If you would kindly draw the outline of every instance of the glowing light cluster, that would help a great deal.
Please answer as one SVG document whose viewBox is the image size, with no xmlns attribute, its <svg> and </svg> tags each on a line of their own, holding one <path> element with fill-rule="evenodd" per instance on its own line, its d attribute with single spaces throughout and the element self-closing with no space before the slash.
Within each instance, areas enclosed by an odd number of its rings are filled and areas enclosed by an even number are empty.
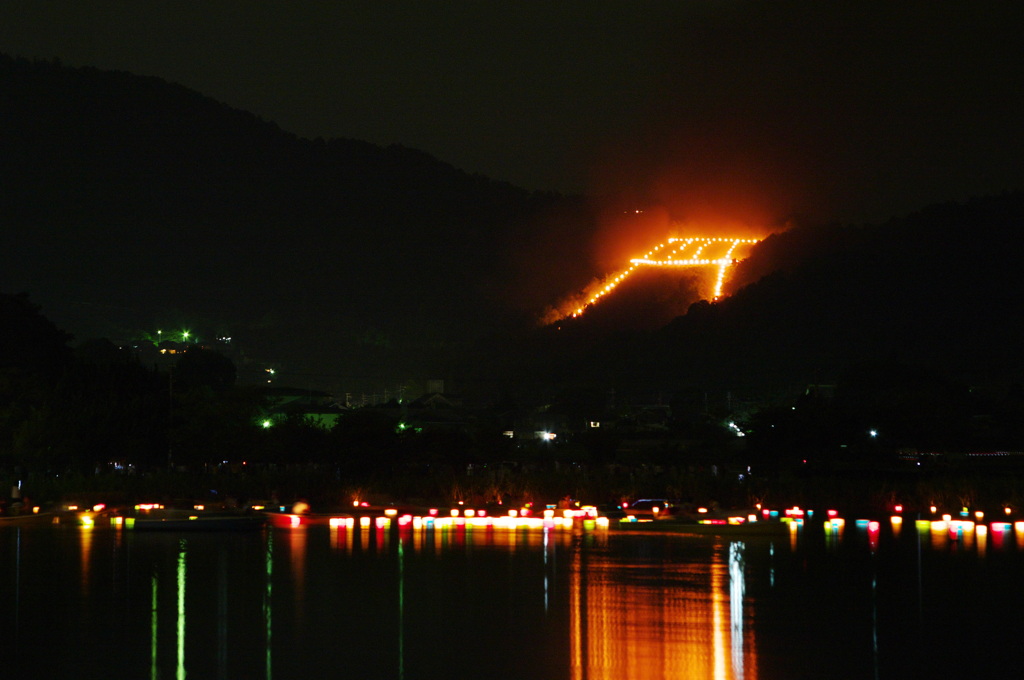
<svg viewBox="0 0 1024 680">
<path fill-rule="evenodd" d="M 329 526 L 334 529 L 354 529 L 357 525 L 361 529 L 388 529 L 396 525 L 401 529 L 447 529 L 474 528 L 514 530 L 521 529 L 565 529 L 570 530 L 580 527 L 586 530 L 594 528 L 606 529 L 609 525 L 608 517 L 599 515 L 595 506 L 584 506 L 576 508 L 561 510 L 545 510 L 543 516 L 534 516 L 523 510 L 511 510 L 508 515 L 490 516 L 483 510 L 452 508 L 449 515 L 439 515 L 435 509 L 428 515 L 399 514 L 396 510 L 380 516 L 335 516 L 328 519 Z M 280 528 L 298 528 L 311 522 L 311 518 L 293 514 L 287 514 L 278 519 L 271 520 L 271 524 Z"/>
<path fill-rule="evenodd" d="M 751 245 L 757 243 L 759 239 L 713 238 L 673 238 L 653 248 L 642 256 L 630 259 L 630 267 L 618 273 L 581 305 L 572 312 L 571 317 L 581 316 L 587 307 L 594 304 L 611 292 L 630 275 L 642 266 L 669 267 L 718 267 L 713 290 L 713 300 L 720 297 L 728 268 L 735 264 L 734 252 L 740 245 Z M 720 254 L 716 257 L 705 256 L 704 251 L 710 248 L 714 249 Z"/>
</svg>

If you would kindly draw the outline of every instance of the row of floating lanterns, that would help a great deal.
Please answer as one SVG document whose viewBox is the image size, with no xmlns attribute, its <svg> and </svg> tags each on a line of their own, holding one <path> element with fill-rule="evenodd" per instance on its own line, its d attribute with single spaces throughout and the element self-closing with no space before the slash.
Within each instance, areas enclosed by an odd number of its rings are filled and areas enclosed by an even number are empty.
<svg viewBox="0 0 1024 680">
<path fill-rule="evenodd" d="M 400 529 L 431 529 L 474 528 L 515 530 L 520 529 L 572 529 L 579 526 L 587 530 L 609 528 L 608 517 L 599 516 L 595 506 L 583 506 L 578 508 L 558 510 L 547 508 L 539 517 L 531 513 L 513 509 L 505 515 L 490 515 L 484 510 L 452 508 L 447 515 L 441 515 L 437 509 L 430 509 L 426 515 L 414 515 L 410 513 L 400 513 L 396 508 L 386 508 L 383 515 L 374 516 L 368 515 L 355 516 L 341 515 L 327 518 L 327 524 L 334 529 L 372 528 L 385 529 L 396 526 Z M 284 525 L 293 528 L 309 524 L 312 520 L 308 515 L 286 514 Z"/>
<path fill-rule="evenodd" d="M 931 514 L 939 519 L 914 519 L 914 528 L 920 532 L 943 536 L 948 534 L 948 538 L 954 541 L 966 536 L 976 535 L 980 538 L 986 537 L 990 530 L 993 534 L 1002 535 L 1013 531 L 1020 539 L 1024 540 L 1024 520 L 1011 521 L 992 521 L 986 524 L 984 511 L 979 510 L 972 512 L 964 506 L 959 513 L 960 519 L 955 519 L 951 513 L 938 514 L 938 508 L 932 504 L 929 509 Z M 762 511 L 765 518 L 776 518 L 789 523 L 791 531 L 795 531 L 804 525 L 804 521 L 813 518 L 814 510 L 804 510 L 795 506 L 782 511 L 782 516 L 776 511 Z M 827 519 L 822 523 L 826 534 L 840 532 L 845 528 L 846 520 L 838 515 L 837 510 L 826 510 Z M 858 529 L 867 529 L 869 536 L 877 536 L 881 525 L 879 521 L 867 519 L 857 519 L 853 522 Z M 903 509 L 902 505 L 895 505 L 893 514 L 889 518 L 894 534 L 898 534 L 904 524 Z M 1005 505 L 1004 512 L 1008 517 L 1013 512 L 1011 507 Z"/>
<path fill-rule="evenodd" d="M 964 505 L 958 514 L 960 518 L 954 518 L 952 513 L 940 513 L 936 505 L 929 506 L 930 515 L 939 519 L 915 519 L 914 526 L 920 533 L 929 532 L 934 535 L 947 535 L 952 541 L 973 534 L 983 539 L 991 531 L 998 536 L 1014 530 L 1019 537 L 1024 537 L 1024 521 L 991 521 L 985 524 L 985 512 L 981 510 L 971 511 Z M 903 522 L 902 515 L 896 514 L 889 518 L 895 531 Z M 1003 511 L 1007 518 L 1014 512 L 1010 506 L 1004 506 Z M 897 505 L 895 509 L 897 513 L 903 512 L 902 506 Z"/>
<path fill-rule="evenodd" d="M 757 503 L 756 508 L 757 512 L 744 515 L 734 515 L 723 518 L 697 519 L 700 524 L 727 524 L 731 525 L 750 524 L 760 521 L 778 521 L 789 524 L 795 528 L 803 526 L 805 521 L 812 520 L 816 511 L 795 506 L 780 510 L 768 509 Z M 985 515 L 984 511 L 978 510 L 971 513 L 967 507 L 963 507 L 959 514 L 961 518 L 975 517 L 973 521 L 968 519 L 953 520 L 951 513 L 942 514 L 940 520 L 915 520 L 917 528 L 946 526 L 959 527 L 986 527 L 983 522 Z M 845 527 L 846 521 L 836 509 L 829 509 L 825 511 L 824 527 L 833 529 Z M 993 531 L 1007 531 L 1012 528 L 1024 533 L 1024 519 L 1013 522 L 990 522 Z M 897 505 L 893 508 L 895 513 L 889 518 L 892 525 L 897 527 L 903 525 L 903 505 Z M 659 515 L 659 507 L 652 507 L 652 519 L 639 519 L 633 515 L 627 515 L 621 520 L 625 522 L 648 522 L 656 520 Z M 881 524 L 876 520 L 858 519 L 854 521 L 858 528 L 877 529 Z M 700 516 L 709 513 L 706 507 L 698 507 L 695 512 Z M 1008 517 L 1013 512 L 1011 507 L 1004 505 L 1004 512 Z M 938 512 L 938 508 L 932 504 L 930 511 L 934 516 Z"/>
<path fill-rule="evenodd" d="M 571 529 L 579 525 L 586 529 L 603 529 L 609 526 L 609 518 L 599 515 L 596 506 L 585 505 L 579 507 L 557 510 L 549 507 L 539 515 L 534 515 L 530 508 L 512 509 L 505 515 L 489 515 L 486 510 L 478 510 L 470 508 L 452 508 L 446 517 L 435 508 L 429 509 L 427 515 L 414 515 L 410 513 L 401 513 L 395 508 L 385 508 L 382 515 L 339 515 L 326 517 L 326 523 L 334 529 L 371 528 L 388 528 L 394 524 L 401 528 L 447 528 L 458 527 L 520 529 L 539 529 L 552 528 Z M 282 513 L 268 513 L 274 526 L 297 527 L 325 521 L 323 516 L 313 516 L 305 512 Z M 67 506 L 65 510 L 76 513 L 79 525 L 93 528 L 105 507 L 103 503 L 90 508 Z M 130 516 L 113 515 L 109 517 L 111 526 L 130 528 L 135 518 Z M 140 504 L 135 506 L 136 513 L 165 508 L 161 504 Z M 198 503 L 193 509 L 200 513 L 206 509 Z M 368 507 L 357 503 L 356 507 Z"/>
<path fill-rule="evenodd" d="M 386 508 L 381 515 L 340 515 L 327 518 L 327 525 L 336 529 L 372 528 L 385 529 L 395 525 L 402 529 L 496 528 L 501 529 L 572 529 L 581 525 L 584 529 L 607 529 L 610 523 L 608 517 L 599 515 L 596 506 L 584 506 L 557 510 L 550 507 L 537 516 L 528 508 L 510 510 L 504 515 L 489 515 L 486 510 L 467 508 L 453 508 L 444 516 L 434 507 L 425 515 L 401 514 L 397 508 Z M 950 512 L 939 515 L 935 505 L 929 507 L 934 519 L 915 519 L 915 528 L 921 532 L 949 533 L 951 539 L 968 534 L 1006 533 L 1012 530 L 1024 538 L 1024 520 L 984 522 L 985 514 L 982 510 L 971 512 L 964 506 L 956 520 Z M 788 524 L 791 530 L 799 529 L 814 517 L 815 511 L 795 506 L 781 510 L 767 509 L 758 504 L 756 513 L 718 518 L 702 518 L 697 521 L 703 524 L 737 525 L 776 521 Z M 105 506 L 100 504 L 81 510 L 76 506 L 68 506 L 65 510 L 78 511 L 80 525 L 92 527 Z M 278 526 L 298 527 L 315 521 L 310 515 L 282 513 L 274 524 Z M 842 531 L 847 522 L 835 509 L 827 509 L 823 525 L 826 532 Z M 897 504 L 889 520 L 896 533 L 904 524 L 903 507 Z M 881 526 L 877 520 L 858 519 L 853 522 L 860 529 L 877 532 Z M 110 516 L 111 526 L 130 527 L 133 517 Z M 139 504 L 135 510 L 144 511 L 164 508 L 158 504 Z M 622 522 L 654 521 L 627 515 Z M 698 515 L 708 514 L 708 508 L 697 508 Z M 1009 506 L 1003 510 L 1008 517 L 1013 512 Z M 193 508 L 198 512 L 205 510 L 201 504 Z M 653 513 L 657 518 L 657 507 Z"/>
</svg>

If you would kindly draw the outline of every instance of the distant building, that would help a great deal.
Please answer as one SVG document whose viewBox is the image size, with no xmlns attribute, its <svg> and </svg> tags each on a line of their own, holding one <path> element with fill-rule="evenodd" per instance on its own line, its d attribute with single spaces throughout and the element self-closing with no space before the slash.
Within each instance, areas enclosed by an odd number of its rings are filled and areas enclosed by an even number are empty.
<svg viewBox="0 0 1024 680">
<path fill-rule="evenodd" d="M 520 443 L 531 441 L 557 441 L 559 437 L 565 439 L 578 429 L 570 424 L 570 420 L 565 414 L 550 412 L 546 407 L 521 416 L 516 419 L 513 431 L 513 438 Z"/>
<path fill-rule="evenodd" d="M 330 393 L 306 389 L 283 387 L 268 387 L 261 390 L 266 404 L 266 412 L 262 418 L 271 422 L 279 422 L 291 417 L 299 416 L 313 423 L 326 428 L 332 428 L 345 409 L 337 404 Z"/>
<path fill-rule="evenodd" d="M 418 431 L 466 431 L 468 426 L 474 417 L 462 407 L 461 399 L 455 396 L 438 393 L 428 393 L 402 406 L 402 425 L 406 428 Z"/>
</svg>

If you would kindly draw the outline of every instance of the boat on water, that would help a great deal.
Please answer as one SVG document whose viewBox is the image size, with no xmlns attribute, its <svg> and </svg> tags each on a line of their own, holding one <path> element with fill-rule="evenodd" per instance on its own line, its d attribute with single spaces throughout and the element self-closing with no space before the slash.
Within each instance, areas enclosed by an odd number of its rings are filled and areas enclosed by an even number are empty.
<svg viewBox="0 0 1024 680">
<path fill-rule="evenodd" d="M 140 531 L 228 531 L 251 530 L 261 528 L 266 522 L 266 517 L 261 513 L 253 513 L 217 510 L 171 509 L 160 507 L 150 507 L 137 510 L 133 513 L 123 517 L 121 523 L 125 529 Z"/>
<path fill-rule="evenodd" d="M 60 523 L 67 513 L 60 513 L 48 511 L 44 512 L 11 514 L 0 515 L 0 527 L 9 526 L 34 526 Z"/>
</svg>

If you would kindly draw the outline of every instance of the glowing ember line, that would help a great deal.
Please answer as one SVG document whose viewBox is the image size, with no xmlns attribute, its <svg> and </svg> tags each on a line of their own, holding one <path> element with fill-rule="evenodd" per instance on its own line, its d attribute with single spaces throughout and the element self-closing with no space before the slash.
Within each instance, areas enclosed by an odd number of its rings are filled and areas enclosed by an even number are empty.
<svg viewBox="0 0 1024 680">
<path fill-rule="evenodd" d="M 656 260 L 644 258 L 636 258 L 629 261 L 633 264 L 663 266 L 688 266 L 711 265 L 728 265 L 732 264 L 732 258 L 705 259 L 667 260 Z"/>
<path fill-rule="evenodd" d="M 718 268 L 713 291 L 713 299 L 718 299 L 721 295 L 727 269 L 737 262 L 733 258 L 734 251 L 739 245 L 757 243 L 759 239 L 707 238 L 688 238 L 682 239 L 673 237 L 651 249 L 641 257 L 631 259 L 629 268 L 619 272 L 585 302 L 572 312 L 571 317 L 581 316 L 587 307 L 594 304 L 613 290 L 624 280 L 642 266 L 671 267 L 707 267 L 714 266 Z M 727 245 L 728 249 L 723 256 L 715 258 L 701 257 L 705 249 L 717 245 Z M 667 257 L 658 257 L 659 251 L 673 245 Z M 686 250 L 691 246 L 696 246 L 691 254 L 687 257 Z"/>
</svg>

